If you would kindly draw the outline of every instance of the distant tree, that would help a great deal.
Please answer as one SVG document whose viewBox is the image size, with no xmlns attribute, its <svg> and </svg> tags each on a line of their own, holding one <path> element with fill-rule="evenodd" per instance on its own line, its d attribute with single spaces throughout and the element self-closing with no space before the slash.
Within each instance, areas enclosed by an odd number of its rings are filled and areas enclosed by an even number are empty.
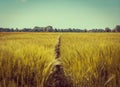
<svg viewBox="0 0 120 87">
<path fill-rule="evenodd" d="M 103 29 L 97 29 L 97 32 L 105 32 L 105 30 Z"/>
<path fill-rule="evenodd" d="M 8 28 L 4 28 L 5 33 L 6 32 L 10 32 L 11 30 Z"/>
<path fill-rule="evenodd" d="M 73 29 L 69 28 L 68 31 L 69 32 L 73 32 Z"/>
<path fill-rule="evenodd" d="M 11 28 L 11 32 L 14 32 L 14 30 L 15 29 Z"/>
<path fill-rule="evenodd" d="M 0 32 L 2 32 L 2 28 L 0 28 Z"/>
<path fill-rule="evenodd" d="M 61 29 L 57 29 L 58 32 L 61 32 Z"/>
<path fill-rule="evenodd" d="M 24 29 L 22 29 L 21 31 L 23 31 L 23 32 L 31 32 L 32 30 L 30 28 L 24 28 Z M 20 31 L 20 30 L 19 30 Z"/>
<path fill-rule="evenodd" d="M 18 32 L 20 30 L 17 28 L 16 27 L 15 32 Z"/>
<path fill-rule="evenodd" d="M 51 26 L 47 26 L 46 28 L 45 26 L 45 31 L 48 32 L 53 32 L 53 27 Z"/>
<path fill-rule="evenodd" d="M 105 30 L 105 32 L 111 32 L 111 29 L 108 27 L 106 27 Z"/>
<path fill-rule="evenodd" d="M 40 27 L 36 26 L 30 31 L 37 32 L 42 32 L 43 31 L 43 27 Z"/>
<path fill-rule="evenodd" d="M 104 29 L 93 29 L 89 30 L 85 29 L 74 29 L 76 28 L 70 29 L 72 28 L 64 29 L 57 29 L 55 28 L 54 30 L 52 26 L 42 27 L 35 26 L 35 27 L 31 29 L 32 28 L 25 28 L 21 29 L 15 28 L 17 29 L 10 28 L 12 29 L 8 28 L 0 28 L 0 32 L 120 32 L 120 25 L 118 25 L 113 29 L 112 30 L 108 27 L 107 27 Z"/>
<path fill-rule="evenodd" d="M 98 29 L 92 29 L 90 30 L 88 31 L 90 32 L 98 32 Z"/>
<path fill-rule="evenodd" d="M 120 25 L 117 25 L 115 28 L 115 32 L 120 32 Z"/>
<path fill-rule="evenodd" d="M 87 32 L 87 29 L 84 29 L 84 32 Z"/>
<path fill-rule="evenodd" d="M 54 32 L 58 32 L 58 31 L 55 27 Z"/>
</svg>

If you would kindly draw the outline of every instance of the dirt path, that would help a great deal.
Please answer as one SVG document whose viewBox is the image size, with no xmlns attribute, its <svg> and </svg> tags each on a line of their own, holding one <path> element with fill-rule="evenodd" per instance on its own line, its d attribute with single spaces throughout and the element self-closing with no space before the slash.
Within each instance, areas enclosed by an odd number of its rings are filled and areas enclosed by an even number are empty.
<svg viewBox="0 0 120 87">
<path fill-rule="evenodd" d="M 62 35 L 60 35 L 58 39 L 58 42 L 55 47 L 56 59 L 56 64 L 55 64 L 53 73 L 50 75 L 47 81 L 47 83 L 45 83 L 44 87 L 71 87 L 70 83 L 69 85 L 68 83 L 69 83 L 67 79 L 64 74 L 63 68 L 62 68 L 60 60 L 60 54 L 61 56 L 60 52 L 61 40 Z"/>
<path fill-rule="evenodd" d="M 62 36 L 60 35 L 58 39 L 58 42 L 55 47 L 56 59 L 59 59 L 60 57 L 60 51 L 61 39 Z"/>
</svg>

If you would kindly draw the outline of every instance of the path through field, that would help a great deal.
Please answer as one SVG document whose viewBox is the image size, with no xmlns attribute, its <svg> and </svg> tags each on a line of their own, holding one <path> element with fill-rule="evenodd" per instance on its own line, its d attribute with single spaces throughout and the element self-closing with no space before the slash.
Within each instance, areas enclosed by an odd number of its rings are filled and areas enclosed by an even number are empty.
<svg viewBox="0 0 120 87">
<path fill-rule="evenodd" d="M 120 49 L 120 34 L 118 33 L 62 33 L 64 34 L 56 33 L 19 33 L 13 32 L 15 33 L 0 33 L 0 87 L 120 87 L 120 55 L 119 57 Z"/>
<path fill-rule="evenodd" d="M 44 87 L 70 87 L 70 85 L 67 79 L 64 74 L 64 71 L 61 64 L 60 57 L 60 53 L 61 39 L 62 35 L 60 35 L 58 39 L 58 41 L 55 47 L 56 58 L 56 62 L 54 66 L 54 70 L 53 68 L 54 71 L 53 72 L 49 77 L 47 81 L 47 84 L 46 82 Z"/>
</svg>

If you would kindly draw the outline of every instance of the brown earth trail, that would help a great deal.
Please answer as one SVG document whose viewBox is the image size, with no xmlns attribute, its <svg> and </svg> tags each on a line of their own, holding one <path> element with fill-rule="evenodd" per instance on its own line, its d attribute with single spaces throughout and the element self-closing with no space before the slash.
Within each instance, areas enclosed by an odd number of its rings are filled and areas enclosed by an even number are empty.
<svg viewBox="0 0 120 87">
<path fill-rule="evenodd" d="M 60 53 L 61 39 L 62 35 L 60 35 L 58 39 L 58 42 L 55 47 L 56 59 L 57 62 L 54 66 L 53 72 L 49 77 L 46 82 L 45 81 L 44 87 L 72 87 L 71 81 L 68 80 L 64 74 L 63 67 L 61 66 L 60 57 L 61 54 Z"/>
</svg>

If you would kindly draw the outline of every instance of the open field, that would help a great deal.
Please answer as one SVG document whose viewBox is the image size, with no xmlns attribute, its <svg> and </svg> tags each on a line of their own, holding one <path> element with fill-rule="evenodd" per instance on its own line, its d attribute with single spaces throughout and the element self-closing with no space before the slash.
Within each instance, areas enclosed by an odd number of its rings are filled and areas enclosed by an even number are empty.
<svg viewBox="0 0 120 87">
<path fill-rule="evenodd" d="M 58 36 L 58 34 L 56 34 L 40 33 L 0 33 L 0 83 L 1 87 L 17 87 L 18 85 L 27 86 L 32 86 L 30 87 L 36 86 L 43 87 L 43 84 L 44 82 L 48 77 L 51 71 L 53 64 L 55 61 L 55 55 L 54 48 L 56 44 Z"/>
<path fill-rule="evenodd" d="M 120 87 L 120 34 L 118 33 L 62 33 L 64 34 L 58 33 L 0 33 L 0 87 Z M 56 72 L 63 72 L 58 74 L 53 75 L 52 74 Z M 61 70 L 58 69 L 58 65 L 59 66 Z M 60 75 L 60 74 L 64 74 L 65 75 Z M 58 75 L 58 76 L 55 77 L 55 75 Z"/>
<path fill-rule="evenodd" d="M 120 87 L 120 34 L 118 33 L 80 33 L 77 34 L 64 34 L 62 35 L 61 44 L 61 60 L 65 74 L 70 80 L 71 82 L 72 80 L 73 87 Z"/>
</svg>

